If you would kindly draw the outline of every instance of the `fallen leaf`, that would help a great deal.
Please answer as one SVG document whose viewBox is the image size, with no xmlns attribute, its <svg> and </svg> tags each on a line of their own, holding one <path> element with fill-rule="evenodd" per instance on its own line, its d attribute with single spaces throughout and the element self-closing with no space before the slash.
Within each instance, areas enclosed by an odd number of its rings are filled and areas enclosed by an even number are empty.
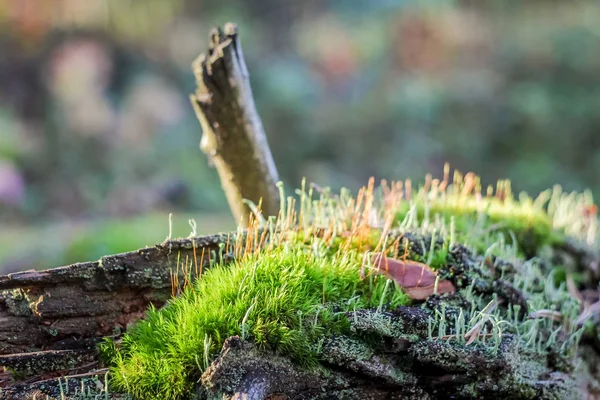
<svg viewBox="0 0 600 400">
<path fill-rule="evenodd" d="M 402 261 L 392 258 L 387 257 L 380 253 L 376 253 L 372 255 L 370 264 L 367 262 L 363 264 L 363 277 L 365 268 L 371 268 L 375 273 L 384 275 L 396 282 L 411 298 L 421 300 L 425 299 L 436 292 L 437 285 L 437 294 L 448 293 L 454 293 L 455 289 L 452 283 L 446 280 L 438 280 L 436 285 L 437 276 L 435 272 L 428 265 L 413 261 Z"/>
</svg>

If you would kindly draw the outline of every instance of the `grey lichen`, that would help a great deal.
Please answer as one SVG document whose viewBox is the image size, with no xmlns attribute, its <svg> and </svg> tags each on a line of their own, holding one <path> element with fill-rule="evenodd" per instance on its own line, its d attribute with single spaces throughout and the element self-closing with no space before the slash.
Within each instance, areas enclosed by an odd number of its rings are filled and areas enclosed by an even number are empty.
<svg viewBox="0 0 600 400">
<path fill-rule="evenodd" d="M 24 289 L 15 289 L 11 290 L 0 292 L 0 299 L 3 299 L 10 313 L 15 316 L 29 317 L 33 314 L 32 305 L 29 298 L 26 293 Z"/>
</svg>

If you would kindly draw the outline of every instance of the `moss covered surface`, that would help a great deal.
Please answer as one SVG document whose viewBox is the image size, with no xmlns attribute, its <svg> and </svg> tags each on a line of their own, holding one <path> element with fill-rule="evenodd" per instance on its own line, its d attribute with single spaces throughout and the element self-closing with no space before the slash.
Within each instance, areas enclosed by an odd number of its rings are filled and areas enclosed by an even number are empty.
<svg viewBox="0 0 600 400">
<path fill-rule="evenodd" d="M 413 191 L 409 183 L 395 183 L 376 189 L 372 183 L 353 197 L 346 190 L 335 196 L 326 191 L 314 196 L 311 189 L 300 190 L 297 197 L 283 200 L 278 220 L 256 219 L 249 230 L 221 247 L 220 258 L 235 261 L 216 263 L 162 310 L 149 310 L 147 318 L 125 334 L 120 343 L 106 342 L 101 348 L 111 366 L 112 386 L 140 398 L 163 399 L 230 397 L 245 390 L 252 381 L 268 394 L 283 392 L 290 398 L 342 398 L 436 398 L 578 398 L 585 390 L 576 379 L 581 364 L 577 349 L 583 337 L 593 340 L 598 331 L 595 319 L 580 320 L 581 304 L 567 288 L 566 277 L 576 273 L 591 286 L 596 284 L 582 265 L 557 263 L 557 252 L 568 239 L 597 249 L 597 218 L 584 212 L 592 205 L 589 196 L 550 191 L 533 200 L 523 194 L 515 201 L 506 181 L 482 194 L 477 177 L 456 175 L 450 184 L 447 170 L 443 181 L 428 179 L 422 188 Z M 398 259 L 425 263 L 456 288 L 456 294 L 437 295 L 434 291 L 425 302 L 411 299 L 396 282 L 373 272 L 367 254 L 376 251 Z M 315 387 L 296 385 L 290 376 L 309 376 Z M 238 355 L 231 361 L 232 348 Z"/>
</svg>

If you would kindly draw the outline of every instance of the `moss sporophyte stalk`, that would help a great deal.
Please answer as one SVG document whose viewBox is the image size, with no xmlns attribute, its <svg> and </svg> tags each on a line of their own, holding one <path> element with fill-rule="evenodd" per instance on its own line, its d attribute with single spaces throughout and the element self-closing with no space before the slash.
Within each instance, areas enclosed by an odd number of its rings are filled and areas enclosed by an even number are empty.
<svg viewBox="0 0 600 400">
<path fill-rule="evenodd" d="M 339 358 L 340 343 L 353 343 L 362 350 L 344 362 L 350 365 L 385 350 L 392 339 L 408 359 L 441 367 L 452 359 L 475 363 L 475 354 L 481 354 L 506 369 L 497 382 L 498 387 L 520 387 L 522 398 L 536 398 L 535 380 L 547 372 L 568 370 L 585 326 L 580 319 L 581 305 L 568 291 L 565 273 L 551 263 L 552 248 L 570 239 L 598 247 L 597 223 L 580 210 L 593 204 L 589 194 L 567 194 L 556 188 L 533 198 L 523 194 L 515 198 L 506 180 L 483 191 L 478 176 L 455 173 L 451 182 L 448 167 L 440 181 L 428 176 L 421 187 L 413 190 L 410 181 L 385 183 L 376 188 L 372 180 L 353 197 L 346 189 L 337 194 L 304 186 L 294 196 L 283 196 L 279 218 L 252 218 L 249 229 L 232 234 L 210 267 L 200 271 L 201 278 L 185 280 L 181 293 L 160 310 L 150 308 L 145 319 L 126 332 L 119 343 L 107 341 L 100 347 L 110 366 L 110 377 L 113 388 L 143 399 L 181 399 L 198 392 L 202 375 L 219 356 L 225 340 L 236 335 L 262 353 L 288 357 L 302 371 L 321 371 Z M 380 273 L 385 264 L 374 260 L 376 253 L 400 267 L 425 265 L 432 280 L 420 301 L 394 273 Z M 488 387 L 469 380 L 453 385 L 453 391 L 475 399 Z M 415 373 L 408 364 L 394 366 L 394 379 L 407 379 Z M 198 271 L 192 260 L 178 260 L 177 270 Z M 452 285 L 452 291 L 442 292 L 440 283 Z M 557 389 L 567 393 L 569 384 Z M 553 358 L 552 369 L 545 360 Z"/>
</svg>

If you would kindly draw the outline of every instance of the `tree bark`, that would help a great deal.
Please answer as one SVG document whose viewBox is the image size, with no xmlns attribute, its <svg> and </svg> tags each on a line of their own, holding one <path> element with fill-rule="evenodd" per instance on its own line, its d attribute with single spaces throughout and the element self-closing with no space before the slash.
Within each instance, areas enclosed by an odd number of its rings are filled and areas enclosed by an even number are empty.
<svg viewBox="0 0 600 400">
<path fill-rule="evenodd" d="M 194 279 L 209 267 L 211 259 L 219 258 L 220 247 L 235 243 L 235 235 L 224 234 L 166 241 L 151 247 L 121 254 L 104 256 L 100 260 L 40 271 L 31 270 L 0 276 L 0 399 L 25 399 L 39 391 L 37 398 L 59 397 L 61 388 L 57 377 L 84 374 L 87 381 L 93 378 L 104 383 L 104 373 L 95 346 L 105 337 L 116 337 L 130 325 L 143 318 L 150 305 L 159 308 L 188 281 Z M 79 387 L 79 382 L 70 378 L 69 385 L 76 384 L 71 393 Z M 228 260 L 228 254 L 221 254 L 221 259 Z M 63 393 L 68 383 L 63 382 Z"/>
<path fill-rule="evenodd" d="M 247 199 L 257 204 L 261 203 L 261 209 L 264 215 L 277 215 L 279 208 L 278 175 L 260 117 L 256 109 L 249 81 L 249 77 L 241 47 L 236 25 L 229 23 L 224 26 L 224 32 L 219 28 L 213 29 L 210 35 L 210 46 L 207 54 L 201 54 L 193 64 L 193 69 L 197 82 L 196 94 L 191 95 L 191 100 L 203 131 L 200 147 L 217 170 L 232 212 L 237 221 L 246 226 L 251 211 L 243 200 Z"/>
<path fill-rule="evenodd" d="M 463 398 L 532 398 L 532 393 L 540 398 L 594 398 L 600 394 L 597 344 L 583 337 L 575 364 L 576 370 L 545 355 L 537 358 L 520 348 L 512 333 L 504 334 L 496 355 L 489 353 L 489 348 L 476 343 L 468 345 L 446 337 L 432 339 L 428 324 L 433 313 L 447 303 L 446 313 L 453 314 L 462 302 L 461 298 L 433 295 L 425 303 L 388 310 L 357 310 L 346 315 L 351 330 L 343 335 L 325 337 L 320 350 L 321 368 L 314 370 L 301 369 L 285 354 L 276 354 L 236 337 L 226 339 L 220 354 L 203 373 L 195 391 L 203 398 L 274 400 L 332 399 L 436 399 L 459 395 Z M 54 398 L 79 399 L 75 394 L 82 385 L 95 388 L 95 395 L 102 394 L 106 371 L 95 349 L 98 342 L 107 336 L 114 338 L 130 324 L 142 319 L 148 306 L 162 307 L 172 293 L 171 276 L 178 276 L 182 284 L 185 273 L 179 265 L 184 264 L 207 268 L 210 257 L 232 258 L 223 251 L 237 243 L 233 235 L 212 236 L 173 240 L 137 251 L 102 257 L 99 261 L 76 264 L 44 271 L 26 271 L 0 277 L 0 366 L 8 369 L 0 374 L 0 399 Z M 466 285 L 465 271 L 480 279 L 473 295 L 495 293 L 499 298 L 514 303 L 520 301 L 513 288 L 488 283 L 495 278 L 477 272 L 483 261 L 458 245 L 453 251 L 453 283 Z M 414 249 L 426 242 L 414 236 L 409 245 Z M 111 391 L 109 399 L 121 399 L 125 397 Z M 203 271 L 187 269 L 192 278 Z"/>
</svg>

